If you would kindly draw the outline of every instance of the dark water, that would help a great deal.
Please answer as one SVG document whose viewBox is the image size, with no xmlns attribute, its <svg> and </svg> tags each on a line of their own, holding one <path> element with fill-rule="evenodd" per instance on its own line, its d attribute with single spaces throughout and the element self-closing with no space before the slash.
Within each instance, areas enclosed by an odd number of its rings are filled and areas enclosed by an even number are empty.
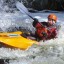
<svg viewBox="0 0 64 64">
<path fill-rule="evenodd" d="M 8 64 L 9 63 L 9 59 L 0 59 L 0 64 Z"/>
<path fill-rule="evenodd" d="M 49 0 L 0 0 L 0 10 L 3 11 L 10 12 L 14 13 L 16 11 L 14 10 L 18 10 L 17 9 L 15 5 L 17 1 L 21 2 L 22 1 L 25 6 L 27 7 L 30 12 L 35 12 L 36 9 L 36 11 L 49 10 L 60 11 L 64 11 L 64 0 L 50 0 L 52 1 Z"/>
</svg>

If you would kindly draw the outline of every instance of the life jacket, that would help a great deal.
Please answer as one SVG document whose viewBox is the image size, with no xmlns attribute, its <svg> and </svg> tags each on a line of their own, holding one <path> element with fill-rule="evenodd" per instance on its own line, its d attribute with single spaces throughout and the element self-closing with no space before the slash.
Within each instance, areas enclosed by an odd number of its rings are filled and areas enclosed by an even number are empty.
<svg viewBox="0 0 64 64">
<path fill-rule="evenodd" d="M 57 33 L 57 29 L 54 25 L 54 27 L 49 27 L 47 32 L 48 34 L 48 35 L 47 39 L 51 39 L 56 37 Z"/>
<path fill-rule="evenodd" d="M 35 27 L 36 27 L 36 32 L 35 33 L 39 38 L 43 38 L 46 37 L 47 32 L 47 28 L 42 25 L 41 23 L 37 23 Z"/>
<path fill-rule="evenodd" d="M 37 23 L 36 26 L 36 30 L 35 34 L 41 39 L 43 40 L 46 39 L 47 40 L 55 37 L 57 33 L 56 31 L 56 27 L 54 26 L 48 26 L 48 24 L 47 23 L 45 24 L 44 22 L 45 26 L 46 26 L 48 27 L 45 27 L 41 25 L 44 23 L 40 24 L 42 23 Z"/>
</svg>

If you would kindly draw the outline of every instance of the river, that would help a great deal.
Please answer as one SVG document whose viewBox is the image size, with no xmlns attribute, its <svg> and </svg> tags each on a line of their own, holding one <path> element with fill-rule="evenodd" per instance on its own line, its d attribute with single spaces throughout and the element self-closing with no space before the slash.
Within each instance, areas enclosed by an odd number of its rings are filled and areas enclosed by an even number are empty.
<svg viewBox="0 0 64 64">
<path fill-rule="evenodd" d="M 35 45 L 34 45 L 27 50 L 24 51 L 19 49 L 14 49 L 1 47 L 0 50 L 0 59 L 3 63 L 4 61 L 4 64 L 64 64 L 64 21 L 63 23 L 64 19 L 64 13 L 62 12 L 60 12 L 56 13 L 58 12 L 54 13 L 58 16 L 58 20 L 57 24 L 60 24 L 61 26 L 60 30 L 59 31 L 57 36 L 59 37 L 53 40 L 53 39 L 43 42 L 44 41 L 40 41 L 40 45 L 39 46 Z M 0 25 L 1 31 L 0 29 L 1 33 L 3 30 L 3 32 L 8 31 L 15 31 L 21 27 L 26 28 L 31 31 L 34 32 L 35 29 L 34 28 L 32 25 L 33 20 L 29 17 L 27 15 L 23 14 L 19 11 L 15 11 L 14 13 L 10 13 L 2 12 L 0 14 Z M 40 12 L 36 13 L 31 13 L 29 14 L 36 18 L 38 18 L 40 22 L 45 21 L 47 21 L 47 16 L 52 12 L 45 12 L 47 13 L 43 12 L 38 13 Z M 51 46 L 50 44 L 51 42 Z"/>
</svg>

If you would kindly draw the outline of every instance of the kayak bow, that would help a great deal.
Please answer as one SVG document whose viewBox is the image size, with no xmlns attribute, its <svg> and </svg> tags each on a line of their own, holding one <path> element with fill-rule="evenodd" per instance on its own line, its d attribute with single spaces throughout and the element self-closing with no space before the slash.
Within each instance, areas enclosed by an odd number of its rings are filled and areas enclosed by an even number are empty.
<svg viewBox="0 0 64 64">
<path fill-rule="evenodd" d="M 0 42 L 4 43 L 4 44 L 17 48 L 21 48 L 19 49 L 25 50 L 32 46 L 34 44 L 38 44 L 37 41 L 32 40 L 25 38 L 19 34 L 22 34 L 22 32 L 18 31 L 14 32 L 6 33 L 8 32 L 2 33 L 0 33 Z"/>
</svg>

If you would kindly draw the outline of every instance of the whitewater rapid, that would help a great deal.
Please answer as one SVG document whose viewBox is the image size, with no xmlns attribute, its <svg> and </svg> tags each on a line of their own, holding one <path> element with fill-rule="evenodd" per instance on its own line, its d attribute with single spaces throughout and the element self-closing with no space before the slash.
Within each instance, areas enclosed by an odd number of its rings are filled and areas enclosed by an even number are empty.
<svg viewBox="0 0 64 64">
<path fill-rule="evenodd" d="M 0 48 L 0 59 L 9 59 L 9 64 L 64 64 L 64 21 L 63 23 L 64 19 L 63 20 L 64 17 L 64 13 L 55 13 L 58 17 L 58 23 L 56 23 L 61 25 L 61 27 L 59 31 L 57 37 L 59 38 L 49 40 L 44 42 L 42 41 L 38 42 L 40 43 L 39 47 L 38 45 L 34 45 L 27 50 L 24 51 L 19 49 L 4 48 L 2 48 L 4 47 Z M 22 12 L 17 11 L 14 13 L 3 13 L 5 12 L 1 13 L 0 14 L 0 28 L 1 30 L 0 31 L 4 32 L 8 31 L 6 32 L 11 31 L 15 31 L 21 27 L 26 28 L 33 32 L 34 32 L 35 29 L 32 25 L 33 20 L 29 17 L 27 15 L 20 13 Z M 32 16 L 38 18 L 40 22 L 45 21 L 47 21 L 47 17 L 49 13 L 30 13 Z"/>
</svg>

